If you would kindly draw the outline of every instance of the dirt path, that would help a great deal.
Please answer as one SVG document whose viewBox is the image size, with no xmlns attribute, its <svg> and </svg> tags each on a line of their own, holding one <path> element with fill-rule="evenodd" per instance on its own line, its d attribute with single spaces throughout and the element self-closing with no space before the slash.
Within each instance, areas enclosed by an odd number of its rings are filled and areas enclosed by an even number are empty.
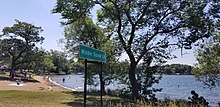
<svg viewBox="0 0 220 107">
<path fill-rule="evenodd" d="M 34 76 L 33 78 L 38 81 L 40 82 L 21 82 L 18 86 L 17 83 L 15 81 L 1 80 L 0 81 L 0 90 L 20 90 L 35 91 L 71 91 L 69 90 L 68 90 L 52 83 L 48 81 L 50 80 L 49 79 L 48 77 L 38 76 Z"/>
</svg>

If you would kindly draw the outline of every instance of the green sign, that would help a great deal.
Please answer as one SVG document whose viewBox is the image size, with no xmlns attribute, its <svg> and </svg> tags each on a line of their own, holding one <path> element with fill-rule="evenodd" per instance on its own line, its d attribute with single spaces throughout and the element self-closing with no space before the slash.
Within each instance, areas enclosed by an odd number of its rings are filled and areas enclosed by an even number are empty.
<svg viewBox="0 0 220 107">
<path fill-rule="evenodd" d="M 79 50 L 79 56 L 80 58 L 92 60 L 100 62 L 106 62 L 106 53 L 102 51 L 89 47 L 88 47 L 84 45 L 80 45 Z"/>
</svg>

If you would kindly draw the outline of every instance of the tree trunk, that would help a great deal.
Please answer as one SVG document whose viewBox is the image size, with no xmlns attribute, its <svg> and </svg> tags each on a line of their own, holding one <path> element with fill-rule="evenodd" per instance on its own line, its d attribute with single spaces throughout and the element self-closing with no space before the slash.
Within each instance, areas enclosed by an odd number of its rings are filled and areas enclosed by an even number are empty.
<svg viewBox="0 0 220 107">
<path fill-rule="evenodd" d="M 12 60 L 11 67 L 10 74 L 9 77 L 10 75 L 10 80 L 13 80 L 15 75 L 15 61 Z"/>
<path fill-rule="evenodd" d="M 135 76 L 136 68 L 136 64 L 132 63 L 130 64 L 129 73 L 129 77 L 131 85 L 132 96 L 134 101 L 136 101 L 137 98 L 139 93 L 138 92 L 138 85 L 137 80 Z"/>
</svg>

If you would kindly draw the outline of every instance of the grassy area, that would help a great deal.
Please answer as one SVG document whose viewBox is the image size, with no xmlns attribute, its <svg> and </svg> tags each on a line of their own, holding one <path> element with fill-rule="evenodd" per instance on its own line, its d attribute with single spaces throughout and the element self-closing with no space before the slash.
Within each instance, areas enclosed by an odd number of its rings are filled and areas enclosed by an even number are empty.
<svg viewBox="0 0 220 107">
<path fill-rule="evenodd" d="M 71 95 L 60 92 L 39 92 L 21 91 L 9 90 L 3 91 L 4 90 L 0 91 L 0 107 L 64 107 L 68 106 L 68 102 L 72 100 L 72 96 Z"/>
<path fill-rule="evenodd" d="M 47 92 L 41 91 L 43 92 L 24 91 L 6 90 L 1 90 L 0 93 L 0 107 L 82 107 L 83 105 L 83 93 L 77 92 L 56 92 L 50 91 L 52 92 Z M 90 107 L 99 107 L 100 105 L 100 96 L 95 94 L 89 94 L 87 97 L 87 106 Z M 119 102 L 120 100 L 119 98 L 106 96 L 104 98 L 105 102 L 115 101 Z M 114 107 L 116 106 L 111 106 Z"/>
<path fill-rule="evenodd" d="M 54 91 L 49 92 L 43 91 L 41 92 L 25 91 L 5 90 L 7 91 L 0 90 L 0 107 L 83 107 L 83 93 L 77 92 L 52 92 Z M 173 102 L 166 104 L 160 103 L 157 105 L 153 105 L 142 102 L 139 102 L 135 104 L 129 101 L 121 100 L 120 98 L 116 97 L 108 96 L 104 96 L 104 107 L 177 107 L 177 103 Z M 100 107 L 100 96 L 97 94 L 89 93 L 87 97 L 87 107 Z M 187 105 L 185 104 L 181 104 L 181 107 L 187 107 Z"/>
</svg>

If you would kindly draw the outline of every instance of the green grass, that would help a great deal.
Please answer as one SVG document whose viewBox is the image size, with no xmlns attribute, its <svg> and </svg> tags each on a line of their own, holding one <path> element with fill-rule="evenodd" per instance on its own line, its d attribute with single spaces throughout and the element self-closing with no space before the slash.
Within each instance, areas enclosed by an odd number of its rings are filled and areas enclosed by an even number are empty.
<svg viewBox="0 0 220 107">
<path fill-rule="evenodd" d="M 40 92 L 26 91 L 6 90 L 0 90 L 0 107 L 82 107 L 83 105 L 83 93 L 77 92 L 52 92 L 54 91 L 49 92 L 44 91 Z M 98 94 L 94 94 L 90 93 L 87 97 L 87 106 L 90 107 L 99 107 L 100 105 L 100 97 Z M 116 97 L 112 97 L 106 96 L 104 98 L 104 103 L 112 101 L 117 102 L 115 101 L 120 102 L 120 99 Z M 111 106 L 114 107 L 116 106 Z"/>
<path fill-rule="evenodd" d="M 71 99 L 73 98 L 72 95 L 60 92 L 42 92 L 24 91 L 6 90 L 7 91 L 2 90 L 1 92 L 0 90 L 0 107 L 64 107 L 68 106 L 68 103 L 74 100 Z"/>
<path fill-rule="evenodd" d="M 0 90 L 0 107 L 83 107 L 83 93 L 79 92 L 56 92 L 50 91 L 52 92 L 44 91 L 40 92 L 26 91 L 5 90 Z M 154 105 L 142 102 L 141 101 L 135 104 L 130 101 L 126 100 L 123 100 L 117 97 L 109 96 L 104 96 L 103 100 L 103 107 L 176 107 L 176 103 L 170 103 L 166 104 L 160 103 L 156 105 Z M 100 98 L 99 94 L 95 93 L 88 93 L 87 100 L 87 107 L 100 107 Z M 186 104 L 182 104 L 179 106 L 183 107 L 187 107 Z"/>
</svg>

